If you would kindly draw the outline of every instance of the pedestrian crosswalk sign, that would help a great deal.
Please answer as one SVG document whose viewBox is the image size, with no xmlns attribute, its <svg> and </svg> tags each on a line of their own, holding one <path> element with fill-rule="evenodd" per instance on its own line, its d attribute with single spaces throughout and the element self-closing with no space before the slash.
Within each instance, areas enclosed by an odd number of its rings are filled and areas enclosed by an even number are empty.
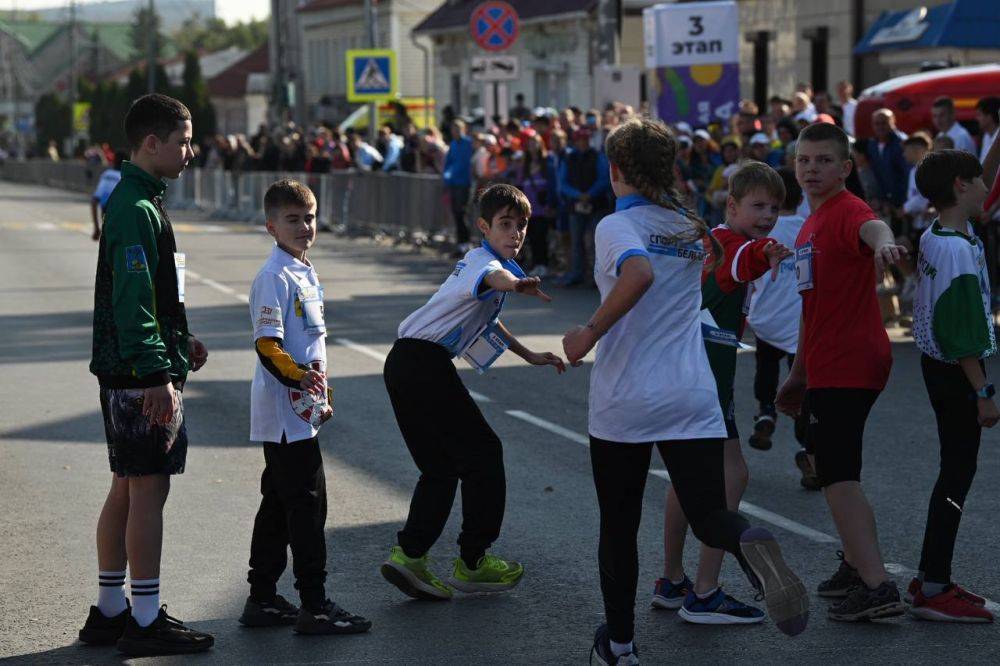
<svg viewBox="0 0 1000 666">
<path fill-rule="evenodd" d="M 396 53 L 389 49 L 353 49 L 346 51 L 347 85 L 347 99 L 351 102 L 379 101 L 396 96 L 398 92 L 398 79 L 396 67 Z"/>
</svg>

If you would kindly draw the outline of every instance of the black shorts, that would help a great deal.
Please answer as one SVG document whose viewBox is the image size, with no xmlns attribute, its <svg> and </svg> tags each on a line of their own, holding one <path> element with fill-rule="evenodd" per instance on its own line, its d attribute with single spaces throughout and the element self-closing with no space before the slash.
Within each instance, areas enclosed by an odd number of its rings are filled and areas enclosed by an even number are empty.
<svg viewBox="0 0 1000 666">
<path fill-rule="evenodd" d="M 806 402 L 808 406 L 809 422 L 807 440 L 814 455 L 817 475 L 823 487 L 844 481 L 861 481 L 863 437 L 867 417 L 881 392 L 872 389 L 838 388 L 807 389 Z"/>
<path fill-rule="evenodd" d="M 720 397 L 720 405 L 722 409 L 727 434 L 726 439 L 730 440 L 734 439 L 738 440 L 740 436 L 737 425 L 735 411 L 734 389 L 731 387 L 726 398 Z"/>
<path fill-rule="evenodd" d="M 170 425 L 150 425 L 142 410 L 144 389 L 102 388 L 100 390 L 100 399 L 108 448 L 109 460 L 111 471 L 120 477 L 126 477 L 159 474 L 171 475 L 184 473 L 188 443 L 183 414 L 182 393 L 177 389 L 178 408 Z"/>
</svg>

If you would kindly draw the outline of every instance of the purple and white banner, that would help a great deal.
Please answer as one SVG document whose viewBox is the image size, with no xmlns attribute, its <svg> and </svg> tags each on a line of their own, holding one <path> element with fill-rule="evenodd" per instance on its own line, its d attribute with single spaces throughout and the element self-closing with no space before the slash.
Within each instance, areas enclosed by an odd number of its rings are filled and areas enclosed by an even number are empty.
<svg viewBox="0 0 1000 666">
<path fill-rule="evenodd" d="M 714 2 L 663 4 L 645 9 L 643 13 L 646 67 L 655 71 L 654 95 L 656 112 L 661 119 L 670 123 L 684 121 L 694 126 L 704 126 L 714 122 L 726 123 L 737 110 L 739 99 L 739 16 L 737 4 L 732 0 L 722 0 Z"/>
</svg>

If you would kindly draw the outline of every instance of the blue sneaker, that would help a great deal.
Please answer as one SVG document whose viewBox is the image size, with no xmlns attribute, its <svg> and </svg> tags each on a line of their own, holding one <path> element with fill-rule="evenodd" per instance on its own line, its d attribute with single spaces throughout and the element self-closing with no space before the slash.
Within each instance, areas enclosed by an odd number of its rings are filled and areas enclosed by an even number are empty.
<svg viewBox="0 0 1000 666">
<path fill-rule="evenodd" d="M 632 652 L 615 657 L 611 650 L 609 630 L 607 624 L 602 624 L 597 628 L 590 656 L 590 665 L 597 664 L 601 666 L 639 666 L 638 647 L 633 640 Z"/>
<path fill-rule="evenodd" d="M 654 593 L 650 603 L 653 609 L 676 610 L 681 608 L 685 598 L 689 591 L 693 589 L 693 583 L 686 575 L 680 584 L 675 584 L 666 578 L 660 578 L 656 580 L 654 587 Z"/>
<path fill-rule="evenodd" d="M 724 592 L 720 586 L 708 599 L 700 599 L 693 590 L 688 593 L 679 612 L 680 617 L 688 622 L 698 624 L 754 624 L 763 622 L 765 615 L 763 611 L 755 607 L 742 603 Z"/>
</svg>

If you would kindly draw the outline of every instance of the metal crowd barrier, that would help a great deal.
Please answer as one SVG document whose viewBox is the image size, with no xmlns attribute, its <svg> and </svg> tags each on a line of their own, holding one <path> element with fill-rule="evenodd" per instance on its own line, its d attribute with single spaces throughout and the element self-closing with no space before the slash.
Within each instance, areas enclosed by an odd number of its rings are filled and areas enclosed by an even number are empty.
<svg viewBox="0 0 1000 666">
<path fill-rule="evenodd" d="M 382 233 L 400 236 L 450 234 L 453 227 L 442 181 L 439 176 L 425 174 L 365 172 L 354 169 L 320 174 L 272 172 L 232 172 L 194 167 L 187 169 L 178 180 L 169 184 L 166 203 L 168 208 L 201 210 L 219 218 L 263 223 L 262 201 L 267 187 L 280 178 L 293 178 L 309 186 L 317 198 L 320 225 L 355 233 Z M 0 164 L 0 179 L 21 183 L 39 184 L 61 189 L 88 193 L 93 190 L 102 170 L 77 161 L 52 162 L 47 160 L 9 161 Z"/>
</svg>

